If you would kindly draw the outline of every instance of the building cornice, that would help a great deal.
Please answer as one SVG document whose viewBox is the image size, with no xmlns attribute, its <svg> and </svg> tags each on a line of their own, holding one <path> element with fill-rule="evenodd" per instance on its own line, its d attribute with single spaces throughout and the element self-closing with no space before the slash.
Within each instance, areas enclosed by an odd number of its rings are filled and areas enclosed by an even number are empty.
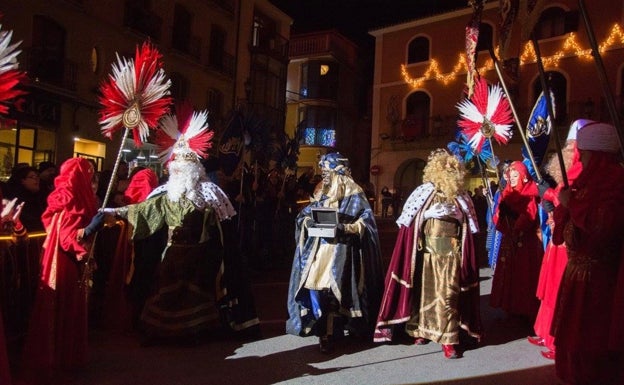
<svg viewBox="0 0 624 385">
<path fill-rule="evenodd" d="M 443 21 L 460 17 L 473 14 L 473 11 L 471 7 L 466 7 L 466 8 L 436 15 L 403 23 L 369 31 L 369 34 L 376 38 L 383 36 L 385 34 L 395 32 Z M 499 7 L 498 2 L 489 2 L 484 5 L 484 10 L 494 9 Z"/>
</svg>

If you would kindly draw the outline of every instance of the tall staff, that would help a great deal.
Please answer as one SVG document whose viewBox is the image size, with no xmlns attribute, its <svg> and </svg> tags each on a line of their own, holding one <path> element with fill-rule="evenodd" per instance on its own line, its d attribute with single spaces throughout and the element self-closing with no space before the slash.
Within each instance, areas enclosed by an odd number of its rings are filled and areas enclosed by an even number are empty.
<svg viewBox="0 0 624 385">
<path fill-rule="evenodd" d="M 605 99 L 606 101 L 611 120 L 616 129 L 620 146 L 620 151 L 623 157 L 624 155 L 624 136 L 619 116 L 611 90 L 602 59 L 598 47 L 590 19 L 583 0 L 579 0 L 579 9 L 583 19 L 587 35 L 592 49 L 592 53 Z"/>
<path fill-rule="evenodd" d="M 146 42 L 140 48 L 137 46 L 134 60 L 117 56 L 117 62 L 112 64 L 112 74 L 101 84 L 99 101 L 102 107 L 99 122 L 102 126 L 102 134 L 110 139 L 114 133 L 123 127 L 124 131 L 111 176 L 101 207 L 105 209 L 112 190 L 121 158 L 125 140 L 131 130 L 137 147 L 147 140 L 150 128 L 156 128 L 161 117 L 169 111 L 171 99 L 168 95 L 171 82 L 166 76 L 161 63 L 162 56 L 151 44 Z M 89 268 L 93 255 L 94 248 L 92 247 L 87 257 L 84 271 L 80 284 L 85 285 L 90 272 Z"/>
<path fill-rule="evenodd" d="M 515 123 L 519 131 L 528 155 L 535 172 L 539 183 L 543 179 L 535 161 L 530 147 L 526 138 L 526 136 L 522 127 L 516 110 L 512 100 L 508 96 L 509 105 L 513 114 Z M 500 66 L 500 64 L 492 48 L 490 46 L 489 52 L 494 64 L 495 69 L 501 85 L 506 95 L 510 95 L 507 88 Z"/>
</svg>

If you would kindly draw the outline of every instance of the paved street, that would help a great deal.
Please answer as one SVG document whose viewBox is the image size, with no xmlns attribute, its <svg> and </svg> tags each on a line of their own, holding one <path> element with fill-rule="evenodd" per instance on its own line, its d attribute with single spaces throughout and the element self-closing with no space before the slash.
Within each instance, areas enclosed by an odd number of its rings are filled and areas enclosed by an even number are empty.
<svg viewBox="0 0 624 385">
<path fill-rule="evenodd" d="M 250 384 L 479 384 L 549 385 L 557 384 L 553 362 L 542 358 L 537 347 L 526 342 L 526 336 L 531 333 L 530 327 L 519 320 L 506 318 L 502 312 L 492 309 L 488 305 L 492 271 L 485 267 L 481 272 L 482 315 L 486 334 L 480 344 L 455 361 L 444 358 L 439 345 L 432 343 L 422 346 L 414 346 L 408 341 L 391 345 L 375 344 L 371 342 L 346 340 L 338 344 L 334 353 L 327 355 L 319 353 L 316 338 L 302 338 L 283 334 L 286 316 L 285 303 L 288 275 L 286 268 L 255 276 L 253 287 L 261 320 L 262 338 L 253 340 L 234 340 L 219 335 L 197 346 L 162 346 L 140 347 L 137 336 L 98 331 L 92 331 L 90 343 L 91 363 L 88 368 L 63 379 L 59 383 L 69 385 L 137 385 L 142 384 L 159 385 Z M 384 249 L 392 249 L 393 227 L 380 228 Z"/>
</svg>

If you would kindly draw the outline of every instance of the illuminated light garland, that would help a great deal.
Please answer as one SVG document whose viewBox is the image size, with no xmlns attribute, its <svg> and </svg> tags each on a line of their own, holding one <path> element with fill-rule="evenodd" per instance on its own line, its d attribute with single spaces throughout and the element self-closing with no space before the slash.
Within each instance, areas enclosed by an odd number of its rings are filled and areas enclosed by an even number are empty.
<svg viewBox="0 0 624 385">
<path fill-rule="evenodd" d="M 441 82 L 446 86 L 458 76 L 465 74 L 466 60 L 465 54 L 459 54 L 457 63 L 453 67 L 452 71 L 447 73 L 442 72 L 438 63 L 435 59 L 431 59 L 429 66 L 422 76 L 414 78 L 410 75 L 405 64 L 401 64 L 401 74 L 405 82 L 413 88 L 420 88 L 425 81 L 434 80 Z M 542 61 L 545 67 L 558 67 L 561 59 L 568 57 L 577 57 L 583 60 L 592 60 L 591 49 L 584 49 L 576 42 L 576 33 L 569 33 L 562 45 L 562 49 L 550 56 L 542 57 Z M 600 44 L 598 49 L 601 54 L 614 47 L 624 45 L 624 29 L 617 23 L 612 26 L 608 37 Z M 531 42 L 527 42 L 520 57 L 520 65 L 535 63 L 537 59 Z M 494 64 L 492 59 L 488 59 L 483 66 L 478 68 L 479 74 L 494 69 Z"/>
</svg>

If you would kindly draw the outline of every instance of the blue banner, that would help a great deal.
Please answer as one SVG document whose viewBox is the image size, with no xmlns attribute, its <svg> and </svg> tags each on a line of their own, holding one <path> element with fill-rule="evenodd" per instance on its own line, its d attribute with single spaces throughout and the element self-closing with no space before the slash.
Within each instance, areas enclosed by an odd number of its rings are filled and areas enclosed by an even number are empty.
<svg viewBox="0 0 624 385">
<path fill-rule="evenodd" d="M 541 165 L 547 151 L 552 128 L 552 122 L 548 114 L 547 101 L 542 91 L 537 99 L 530 116 L 526 131 L 526 138 L 534 160 L 537 167 Z M 527 167 L 534 179 L 536 179 L 536 174 L 531 163 L 528 151 L 523 144 L 522 149 L 523 162 Z M 551 103 L 554 109 L 555 104 L 554 95 L 551 90 Z"/>
</svg>

